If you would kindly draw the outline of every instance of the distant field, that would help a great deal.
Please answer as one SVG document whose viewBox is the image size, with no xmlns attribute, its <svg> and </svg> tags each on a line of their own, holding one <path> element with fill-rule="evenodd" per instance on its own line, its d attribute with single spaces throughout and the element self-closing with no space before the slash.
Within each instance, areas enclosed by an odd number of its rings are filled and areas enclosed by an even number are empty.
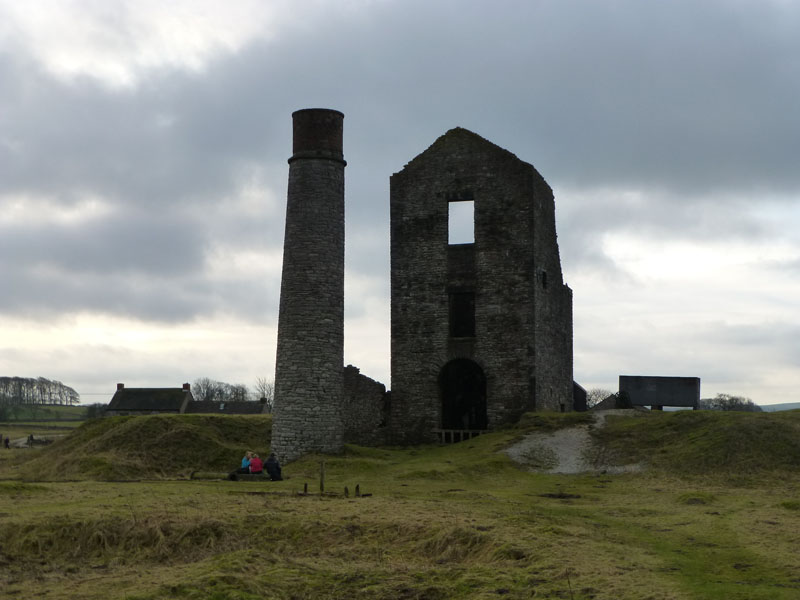
<svg viewBox="0 0 800 600">
<path fill-rule="evenodd" d="M 285 467 L 286 481 L 269 483 L 188 480 L 191 471 L 221 472 L 234 467 L 246 447 L 265 453 L 269 443 L 269 417 L 184 416 L 122 417 L 89 422 L 47 449 L 10 451 L 0 464 L 0 596 L 90 599 L 319 599 L 561 598 L 573 600 L 664 599 L 787 600 L 800 598 L 800 413 L 734 415 L 691 412 L 610 418 L 608 428 L 598 431 L 596 452 L 622 463 L 646 459 L 651 468 L 640 475 L 546 475 L 521 471 L 500 451 L 529 431 L 558 429 L 581 421 L 574 415 L 533 415 L 518 426 L 448 447 L 380 448 L 349 447 L 341 457 L 308 457 Z M 325 495 L 319 495 L 320 461 L 325 460 Z M 298 495 L 307 483 L 309 496 Z"/>
<path fill-rule="evenodd" d="M 40 405 L 13 405 L 7 408 L 7 422 L 30 421 L 78 421 L 86 419 L 87 407 L 82 406 Z"/>
</svg>

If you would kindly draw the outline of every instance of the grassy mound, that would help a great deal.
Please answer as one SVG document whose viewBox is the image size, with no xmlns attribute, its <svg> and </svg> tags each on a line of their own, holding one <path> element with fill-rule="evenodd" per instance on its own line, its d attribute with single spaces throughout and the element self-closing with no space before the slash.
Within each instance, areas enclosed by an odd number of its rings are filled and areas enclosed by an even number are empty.
<svg viewBox="0 0 800 600">
<path fill-rule="evenodd" d="M 268 454 L 271 432 L 271 415 L 238 416 L 216 415 L 150 415 L 131 417 L 114 417 L 88 421 L 67 437 L 36 453 L 35 457 L 18 466 L 23 478 L 52 480 L 81 479 L 109 480 L 147 478 L 171 478 L 185 476 L 196 470 L 227 472 L 238 466 L 244 451 L 249 449 L 264 455 Z"/>
<path fill-rule="evenodd" d="M 133 417 L 114 417 L 88 421 L 60 441 L 5 465 L 0 475 L 43 480 L 118 480 L 185 477 L 193 471 L 228 472 L 237 466 L 246 448 L 267 455 L 270 446 L 271 416 L 181 415 L 153 415 Z M 800 471 L 800 411 L 769 413 L 734 413 L 703 411 L 637 413 L 634 417 L 608 416 L 604 427 L 591 427 L 598 464 L 627 464 L 641 462 L 656 470 L 680 476 L 747 475 Z M 446 447 L 419 447 L 407 450 L 408 456 L 427 455 L 431 460 L 414 462 L 418 472 L 410 473 L 400 468 L 397 478 L 415 477 L 422 471 L 430 478 L 447 479 L 453 472 L 472 473 L 494 470 L 507 457 L 498 453 L 526 434 L 537 432 L 548 433 L 561 428 L 595 423 L 593 413 L 535 413 L 525 415 L 517 424 L 467 442 Z M 333 464 L 346 463 L 351 473 L 385 468 L 387 456 L 390 464 L 398 460 L 392 449 L 347 447 L 342 455 L 325 459 Z"/>
<path fill-rule="evenodd" d="M 608 416 L 605 427 L 594 430 L 593 435 L 605 460 L 618 463 L 644 462 L 652 467 L 676 474 L 702 476 L 715 474 L 730 475 L 748 475 L 785 471 L 800 472 L 800 411 L 760 413 L 699 411 L 637 413 L 635 418 Z"/>
</svg>

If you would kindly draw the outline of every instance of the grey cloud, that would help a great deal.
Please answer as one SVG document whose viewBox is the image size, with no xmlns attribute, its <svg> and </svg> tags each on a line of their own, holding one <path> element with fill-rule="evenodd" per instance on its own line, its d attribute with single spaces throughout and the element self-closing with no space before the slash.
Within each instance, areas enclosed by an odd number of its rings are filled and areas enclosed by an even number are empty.
<svg viewBox="0 0 800 600">
<path fill-rule="evenodd" d="M 785 24 L 799 15 L 794 5 L 736 5 L 725 2 L 599 3 L 588 1 L 574 3 L 508 2 L 500 10 L 491 3 L 415 2 L 373 4 L 356 14 L 326 8 L 271 40 L 251 43 L 236 54 L 224 54 L 196 74 L 166 68 L 145 77 L 139 87 L 114 92 L 91 80 L 55 81 L 24 56 L 0 55 L 0 103 L 0 193 L 39 192 L 67 205 L 91 193 L 111 203 L 128 221 L 109 219 L 81 231 L 82 239 L 67 230 L 40 231 L 27 241 L 5 231 L 1 254 L 27 266 L 43 261 L 70 274 L 67 280 L 125 271 L 196 290 L 158 304 L 155 294 L 129 292 L 124 301 L 104 293 L 82 295 L 67 286 L 68 305 L 182 319 L 227 305 L 256 313 L 258 301 L 240 302 L 224 283 L 204 280 L 203 271 L 209 244 L 279 248 L 283 233 L 282 207 L 266 207 L 262 218 L 219 207 L 255 168 L 282 205 L 286 187 L 286 161 L 291 151 L 291 111 L 308 106 L 330 106 L 346 113 L 348 268 L 372 276 L 388 276 L 388 178 L 452 126 L 466 126 L 535 165 L 555 189 L 565 268 L 595 268 L 620 276 L 599 245 L 604 232 L 634 228 L 656 237 L 755 238 L 769 233 L 740 200 L 744 192 L 778 191 L 792 195 L 800 191 L 800 173 L 796 168 L 800 122 L 790 117 L 800 90 L 797 61 L 800 45 Z M 596 189 L 612 193 L 583 206 L 572 206 L 566 189 L 591 197 Z M 632 207 L 612 191 L 635 189 L 644 195 L 641 205 Z M 277 281 L 246 287 L 250 299 Z"/>
</svg>

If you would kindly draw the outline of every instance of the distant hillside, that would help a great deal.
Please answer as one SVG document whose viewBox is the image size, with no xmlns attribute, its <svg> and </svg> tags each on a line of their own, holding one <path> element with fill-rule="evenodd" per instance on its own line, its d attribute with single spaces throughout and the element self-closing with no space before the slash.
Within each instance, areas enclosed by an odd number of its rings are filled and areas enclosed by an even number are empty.
<svg viewBox="0 0 800 600">
<path fill-rule="evenodd" d="M 244 451 L 252 450 L 261 454 L 268 454 L 271 432 L 271 415 L 150 415 L 131 417 L 109 417 L 87 421 L 67 437 L 38 452 L 35 458 L 24 463 L 25 478 L 44 479 L 95 479 L 102 480 L 152 478 L 171 478 L 188 475 L 195 470 L 231 471 L 239 466 Z"/>
<path fill-rule="evenodd" d="M 793 410 L 800 409 L 800 402 L 796 402 L 794 403 L 784 403 L 769 405 L 759 405 L 763 412 L 773 412 L 789 410 Z"/>
</svg>

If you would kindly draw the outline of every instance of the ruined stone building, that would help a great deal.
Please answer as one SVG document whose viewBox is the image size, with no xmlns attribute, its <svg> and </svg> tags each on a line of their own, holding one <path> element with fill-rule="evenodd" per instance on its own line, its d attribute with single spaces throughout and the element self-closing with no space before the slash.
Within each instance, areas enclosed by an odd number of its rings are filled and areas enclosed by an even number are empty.
<svg viewBox="0 0 800 600">
<path fill-rule="evenodd" d="M 341 113 L 324 109 L 306 109 L 293 113 L 294 147 L 290 167 L 276 365 L 273 450 L 286 461 L 310 452 L 337 452 L 346 441 L 364 444 L 432 442 L 453 431 L 476 433 L 515 419 L 530 410 L 572 411 L 572 292 L 563 282 L 556 236 L 553 192 L 534 167 L 468 130 L 453 128 L 391 178 L 391 392 L 350 366 L 343 369 L 344 186 Z M 449 243 L 449 212 L 456 203 L 472 209 L 473 237 L 468 243 Z"/>
<path fill-rule="evenodd" d="M 518 418 L 523 412 L 535 410 L 572 410 L 572 292 L 563 282 L 555 226 L 553 191 L 533 166 L 466 129 L 458 128 L 449 131 L 391 178 L 390 208 L 391 228 L 391 422 L 393 437 L 405 440 L 430 439 L 433 430 L 482 430 Z M 467 204 L 473 214 L 474 234 L 470 243 L 451 244 L 448 237 L 449 214 L 457 202 Z"/>
</svg>

